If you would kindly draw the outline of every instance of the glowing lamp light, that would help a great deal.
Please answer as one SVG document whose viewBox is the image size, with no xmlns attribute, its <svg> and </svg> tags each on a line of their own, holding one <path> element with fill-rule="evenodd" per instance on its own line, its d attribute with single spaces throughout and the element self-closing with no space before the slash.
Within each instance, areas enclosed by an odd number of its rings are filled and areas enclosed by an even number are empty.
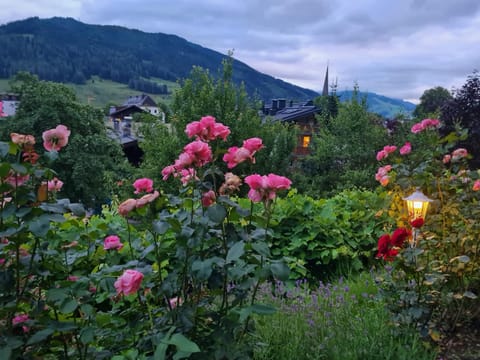
<svg viewBox="0 0 480 360">
<path fill-rule="evenodd" d="M 429 205 L 433 200 L 429 198 L 421 192 L 420 188 L 416 188 L 416 191 L 407 197 L 403 198 L 407 204 L 408 214 L 410 221 L 412 221 L 418 218 L 422 218 L 424 221 L 426 216 Z"/>
</svg>

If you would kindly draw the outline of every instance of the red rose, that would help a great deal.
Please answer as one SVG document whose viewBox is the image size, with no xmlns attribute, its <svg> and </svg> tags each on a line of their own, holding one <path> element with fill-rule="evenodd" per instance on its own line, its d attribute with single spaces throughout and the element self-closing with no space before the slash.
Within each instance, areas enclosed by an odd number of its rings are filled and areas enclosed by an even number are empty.
<svg viewBox="0 0 480 360">
<path fill-rule="evenodd" d="M 410 233 L 406 228 L 397 228 L 393 233 L 391 239 L 391 244 L 396 247 L 402 247 L 405 240 L 409 237 Z"/>
<path fill-rule="evenodd" d="M 417 218 L 413 220 L 410 223 L 411 226 L 415 228 L 419 228 L 423 226 L 424 224 L 424 219 L 422 218 Z"/>
</svg>

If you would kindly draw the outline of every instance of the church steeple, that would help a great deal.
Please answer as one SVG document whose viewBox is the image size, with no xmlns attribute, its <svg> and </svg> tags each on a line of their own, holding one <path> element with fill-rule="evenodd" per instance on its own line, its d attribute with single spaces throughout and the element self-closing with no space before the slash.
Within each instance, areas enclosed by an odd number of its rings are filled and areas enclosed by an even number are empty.
<svg viewBox="0 0 480 360">
<path fill-rule="evenodd" d="M 328 96 L 328 81 L 329 83 L 328 76 L 328 64 L 327 67 L 324 82 L 323 87 L 322 96 Z"/>
</svg>

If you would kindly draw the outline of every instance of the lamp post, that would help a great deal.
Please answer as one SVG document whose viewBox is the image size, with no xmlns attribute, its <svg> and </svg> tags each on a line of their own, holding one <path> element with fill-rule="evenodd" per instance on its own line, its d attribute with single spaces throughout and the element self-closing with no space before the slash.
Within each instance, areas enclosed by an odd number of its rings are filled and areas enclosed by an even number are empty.
<svg viewBox="0 0 480 360">
<path fill-rule="evenodd" d="M 415 247 L 416 245 L 418 233 L 418 229 L 421 225 L 415 227 L 415 222 L 420 222 L 422 225 L 425 220 L 425 219 L 429 205 L 433 200 L 429 198 L 421 192 L 420 188 L 416 188 L 416 191 L 409 196 L 404 198 L 407 204 L 408 215 L 410 223 L 412 226 L 412 240 L 410 244 L 411 247 Z"/>
</svg>

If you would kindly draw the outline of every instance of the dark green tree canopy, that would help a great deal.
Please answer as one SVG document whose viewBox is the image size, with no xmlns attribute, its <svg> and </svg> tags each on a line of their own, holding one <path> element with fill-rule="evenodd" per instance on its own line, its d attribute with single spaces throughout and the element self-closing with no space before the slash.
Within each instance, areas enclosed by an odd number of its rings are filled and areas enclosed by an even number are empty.
<svg viewBox="0 0 480 360">
<path fill-rule="evenodd" d="M 454 130 L 457 124 L 463 128 L 468 129 L 468 139 L 458 144 L 466 148 L 472 154 L 473 158 L 470 162 L 471 168 L 479 168 L 480 166 L 480 77 L 479 72 L 475 70 L 467 79 L 466 83 L 459 89 L 455 92 L 455 96 L 442 107 L 441 115 L 441 119 L 444 124 L 442 131 L 446 134 Z"/>
<path fill-rule="evenodd" d="M 450 92 L 446 89 L 440 86 L 434 87 L 436 88 L 429 89 L 424 92 L 420 98 L 420 102 L 415 109 L 413 113 L 415 117 L 420 119 L 432 117 L 435 118 L 439 116 L 441 108 L 449 101 L 454 98 L 453 97 Z"/>
</svg>

